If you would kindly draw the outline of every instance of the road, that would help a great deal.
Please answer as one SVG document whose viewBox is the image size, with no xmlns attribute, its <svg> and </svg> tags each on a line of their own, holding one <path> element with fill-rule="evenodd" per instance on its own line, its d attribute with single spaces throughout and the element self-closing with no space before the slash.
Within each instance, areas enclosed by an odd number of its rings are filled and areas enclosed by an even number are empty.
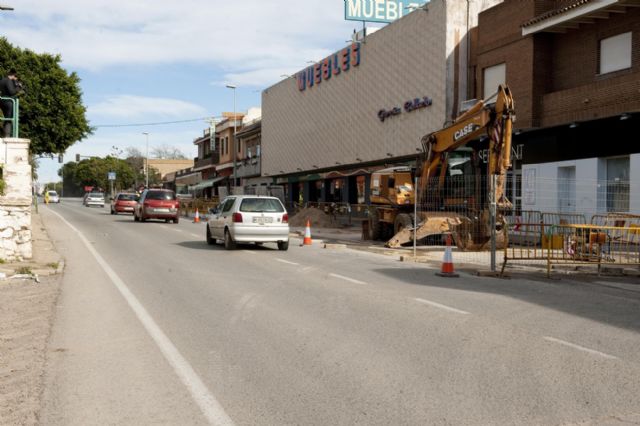
<svg viewBox="0 0 640 426">
<path fill-rule="evenodd" d="M 501 280 L 463 275 L 458 279 L 439 278 L 425 265 L 402 263 L 391 257 L 348 249 L 324 249 L 317 245 L 301 247 L 294 239 L 287 253 L 271 247 L 241 246 L 233 252 L 205 244 L 204 223 L 135 223 L 130 215 L 111 216 L 106 209 L 81 207 L 79 200 L 64 200 L 61 204 L 40 207 L 48 231 L 67 264 L 48 354 L 42 423 L 55 425 L 122 424 L 352 425 L 618 424 L 640 423 L 640 286 L 622 288 L 569 281 Z"/>
</svg>

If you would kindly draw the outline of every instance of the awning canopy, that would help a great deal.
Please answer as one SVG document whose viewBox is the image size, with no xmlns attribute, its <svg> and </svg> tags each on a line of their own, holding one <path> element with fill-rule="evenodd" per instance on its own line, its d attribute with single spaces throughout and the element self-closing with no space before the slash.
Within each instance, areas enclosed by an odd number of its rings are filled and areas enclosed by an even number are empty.
<svg viewBox="0 0 640 426">
<path fill-rule="evenodd" d="M 219 182 L 227 178 L 227 176 L 223 176 L 225 177 L 219 177 L 212 179 L 203 181 L 199 183 L 192 188 L 195 190 L 202 190 L 206 188 L 212 187 L 215 183 Z"/>
</svg>

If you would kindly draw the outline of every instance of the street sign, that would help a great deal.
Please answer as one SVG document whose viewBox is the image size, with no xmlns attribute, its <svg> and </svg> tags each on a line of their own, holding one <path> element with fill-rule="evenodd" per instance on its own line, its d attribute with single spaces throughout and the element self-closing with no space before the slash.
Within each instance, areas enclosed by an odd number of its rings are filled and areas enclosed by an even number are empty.
<svg viewBox="0 0 640 426">
<path fill-rule="evenodd" d="M 116 173 L 114 172 L 108 172 L 108 180 L 112 181 L 116 180 Z"/>
<path fill-rule="evenodd" d="M 351 20 L 373 22 L 390 23 L 400 18 L 426 3 L 430 0 L 344 0 L 345 6 L 345 20 Z"/>
</svg>

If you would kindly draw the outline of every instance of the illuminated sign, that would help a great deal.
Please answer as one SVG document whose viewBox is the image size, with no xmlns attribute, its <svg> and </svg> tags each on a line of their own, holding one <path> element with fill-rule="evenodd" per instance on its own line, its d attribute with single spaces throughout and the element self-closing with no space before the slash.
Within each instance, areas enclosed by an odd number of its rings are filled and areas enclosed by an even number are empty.
<svg viewBox="0 0 640 426">
<path fill-rule="evenodd" d="M 337 76 L 343 72 L 348 72 L 351 68 L 359 65 L 361 58 L 361 48 L 359 43 L 354 43 L 349 47 L 345 48 L 334 54 L 298 73 L 296 77 L 299 91 L 303 91 L 309 88 L 320 85 L 324 81 L 329 81 L 333 76 Z"/>
<path fill-rule="evenodd" d="M 415 9 L 426 4 L 429 0 L 407 0 L 403 1 L 393 0 L 345 0 L 345 19 L 350 20 L 389 23 L 401 18 Z"/>
<path fill-rule="evenodd" d="M 384 109 L 378 111 L 378 118 L 383 122 L 387 119 L 394 116 L 399 115 L 404 111 L 409 112 L 428 107 L 432 105 L 432 99 L 428 97 L 424 97 L 420 98 L 416 98 L 405 102 L 402 109 L 399 107 L 395 107 L 388 110 Z"/>
</svg>

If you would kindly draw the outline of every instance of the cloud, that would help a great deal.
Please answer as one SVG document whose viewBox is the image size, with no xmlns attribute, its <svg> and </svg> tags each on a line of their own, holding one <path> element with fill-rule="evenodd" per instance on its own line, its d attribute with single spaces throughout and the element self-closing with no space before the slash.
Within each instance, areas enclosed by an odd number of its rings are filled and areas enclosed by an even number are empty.
<svg viewBox="0 0 640 426">
<path fill-rule="evenodd" d="M 354 24 L 343 22 L 342 2 L 337 1 L 329 6 L 324 2 L 296 2 L 289 0 L 244 0 L 240 1 L 206 0 L 183 0 L 179 2 L 164 0 L 67 0 L 59 2 L 36 0 L 24 0 L 13 14 L 0 17 L 4 35 L 21 46 L 40 52 L 60 53 L 65 65 L 75 69 L 97 70 L 120 65 L 152 65 L 172 63 L 204 63 L 218 65 L 223 64 L 223 71 L 232 74 L 265 68 L 303 67 L 306 60 L 317 60 L 346 38 Z"/>
<path fill-rule="evenodd" d="M 188 117 L 206 116 L 207 112 L 203 107 L 192 103 L 175 99 L 137 96 L 133 95 L 118 95 L 110 97 L 99 103 L 88 107 L 88 115 L 93 118 L 99 117 L 104 118 L 121 118 L 134 119 L 154 117 L 183 118 Z"/>
</svg>

